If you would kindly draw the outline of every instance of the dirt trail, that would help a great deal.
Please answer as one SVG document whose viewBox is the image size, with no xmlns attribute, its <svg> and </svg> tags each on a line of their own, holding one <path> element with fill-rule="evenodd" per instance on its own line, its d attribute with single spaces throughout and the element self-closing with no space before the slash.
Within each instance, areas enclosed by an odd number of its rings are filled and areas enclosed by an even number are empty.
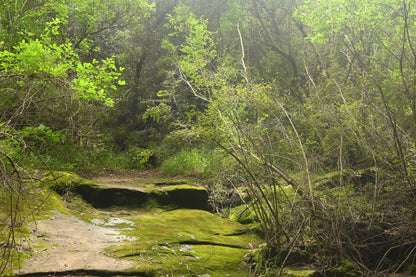
<svg viewBox="0 0 416 277">
<path fill-rule="evenodd" d="M 36 226 L 31 226 L 35 231 L 29 239 L 30 244 L 33 246 L 41 245 L 42 247 L 34 249 L 34 254 L 33 258 L 26 261 L 21 269 L 18 273 L 23 274 L 31 272 L 60 272 L 81 270 L 123 271 L 133 267 L 134 263 L 128 261 L 116 260 L 106 256 L 103 253 L 105 248 L 121 243 L 127 238 L 120 236 L 117 230 L 110 228 L 106 228 L 90 224 L 74 217 L 55 211 L 53 216 L 49 219 L 38 221 Z"/>
</svg>

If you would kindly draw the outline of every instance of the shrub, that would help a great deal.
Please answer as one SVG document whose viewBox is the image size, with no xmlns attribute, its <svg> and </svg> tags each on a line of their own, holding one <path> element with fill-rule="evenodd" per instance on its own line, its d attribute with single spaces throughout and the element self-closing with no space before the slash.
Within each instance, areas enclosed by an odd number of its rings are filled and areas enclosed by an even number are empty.
<svg viewBox="0 0 416 277">
<path fill-rule="evenodd" d="M 151 167 L 154 163 L 154 155 L 152 150 L 138 147 L 134 147 L 128 152 L 132 157 L 133 167 L 137 169 L 142 169 Z"/>
</svg>

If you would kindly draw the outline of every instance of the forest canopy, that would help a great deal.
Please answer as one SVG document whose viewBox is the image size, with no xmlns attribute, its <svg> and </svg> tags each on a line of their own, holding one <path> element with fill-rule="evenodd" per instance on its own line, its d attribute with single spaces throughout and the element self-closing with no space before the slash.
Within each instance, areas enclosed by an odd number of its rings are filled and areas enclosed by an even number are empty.
<svg viewBox="0 0 416 277">
<path fill-rule="evenodd" d="M 21 195 L 28 192 L 40 174 L 52 170 L 64 170 L 87 174 L 95 174 L 155 168 L 168 175 L 189 176 L 203 180 L 211 193 L 213 210 L 228 217 L 237 204 L 226 200 L 229 192 L 243 192 L 249 196 L 244 204 L 253 211 L 265 244 L 255 264 L 255 275 L 272 275 L 290 264 L 311 265 L 323 274 L 345 267 L 355 274 L 415 273 L 416 245 L 415 213 L 416 169 L 416 0 L 231 0 L 225 1 L 181 0 L 86 0 L 57 1 L 5 0 L 0 5 L 0 163 L 1 197 L 11 202 L 2 212 L 16 215 Z M 9 235 L 15 231 L 17 216 L 9 216 Z"/>
</svg>

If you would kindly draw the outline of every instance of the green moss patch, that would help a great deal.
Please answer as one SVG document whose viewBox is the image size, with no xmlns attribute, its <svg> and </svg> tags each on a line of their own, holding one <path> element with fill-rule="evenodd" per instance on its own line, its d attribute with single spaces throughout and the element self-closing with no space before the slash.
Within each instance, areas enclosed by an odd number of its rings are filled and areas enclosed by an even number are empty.
<svg viewBox="0 0 416 277">
<path fill-rule="evenodd" d="M 242 259 L 249 249 L 251 244 L 259 243 L 259 239 L 248 231 L 245 227 L 239 224 L 202 210 L 180 209 L 179 210 L 167 211 L 156 214 L 150 214 L 127 217 L 136 227 L 123 230 L 123 235 L 136 238 L 134 242 L 109 249 L 109 253 L 114 256 L 131 259 L 137 262 L 141 266 L 148 268 L 153 267 L 161 274 L 172 274 L 176 276 L 183 274 L 218 276 L 247 276 L 248 271 Z"/>
<path fill-rule="evenodd" d="M 52 172 L 48 172 L 42 180 L 42 184 L 43 183 L 47 185 L 47 187 L 51 187 L 55 189 L 55 190 L 59 190 L 59 188 L 64 189 L 71 189 L 71 188 L 81 184 L 93 184 L 93 182 L 83 178 L 75 173 L 62 171 L 54 171 Z"/>
<path fill-rule="evenodd" d="M 259 220 L 253 208 L 248 205 L 241 205 L 231 209 L 230 214 L 230 219 L 245 225 L 251 224 L 255 224 L 259 222 Z"/>
<path fill-rule="evenodd" d="M 316 270 L 310 269 L 286 269 L 283 274 L 283 276 L 288 277 L 311 277 L 320 276 Z"/>
</svg>

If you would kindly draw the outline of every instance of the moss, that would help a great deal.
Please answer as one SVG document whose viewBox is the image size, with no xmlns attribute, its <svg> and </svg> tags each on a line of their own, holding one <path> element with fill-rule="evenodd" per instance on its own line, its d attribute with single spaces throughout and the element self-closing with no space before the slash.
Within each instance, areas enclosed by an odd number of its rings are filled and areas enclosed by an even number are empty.
<svg viewBox="0 0 416 277">
<path fill-rule="evenodd" d="M 170 257 L 163 262 L 163 272 L 173 272 L 177 275 L 192 272 L 192 274 L 215 276 L 249 276 L 247 268 L 242 262 L 242 258 L 246 252 L 245 250 L 226 247 L 207 245 L 197 245 L 192 247 L 193 253 L 189 254 L 184 253 Z M 177 253 L 177 250 L 173 249 L 176 253 Z M 178 265 L 183 265 L 179 267 Z"/>
<path fill-rule="evenodd" d="M 200 275 L 207 274 L 211 276 L 247 276 L 247 269 L 242 259 L 249 249 L 249 243 L 258 243 L 259 239 L 248 231 L 244 226 L 202 210 L 180 209 L 179 210 L 167 211 L 155 214 L 148 214 L 128 217 L 129 221 L 135 222 L 136 228 L 124 230 L 123 235 L 136 238 L 136 242 L 123 245 L 119 247 L 114 247 L 108 250 L 113 256 L 128 258 L 138 262 L 140 266 L 157 268 L 159 274 L 185 275 L 190 274 Z"/>
<path fill-rule="evenodd" d="M 228 244 L 244 248 L 248 248 L 248 243 L 247 239 L 239 235 L 246 233 L 247 229 L 243 226 L 205 211 L 199 210 L 179 209 L 171 211 L 165 211 L 157 214 L 141 215 L 137 217 L 134 216 L 128 220 L 135 222 L 138 227 L 136 230 L 127 230 L 125 235 L 134 236 L 145 236 L 151 239 L 149 241 L 157 240 L 159 245 L 166 242 L 171 243 L 206 241 L 218 244 Z"/>
<path fill-rule="evenodd" d="M 25 260 L 30 258 L 30 255 L 26 253 L 20 251 L 16 251 L 15 250 L 11 251 L 9 259 L 10 259 L 10 262 L 6 267 L 2 273 L 1 271 L 1 276 L 16 276 L 13 272 L 14 269 L 21 268 L 22 265 Z M 0 256 L 1 254 L 3 258 L 4 251 L 3 249 L 1 252 L 0 250 Z"/>
<path fill-rule="evenodd" d="M 75 173 L 62 171 L 54 171 L 46 174 L 42 180 L 42 184 L 45 184 L 46 188 L 52 189 L 57 192 L 61 195 L 67 195 L 77 191 L 78 188 L 82 185 L 94 186 L 93 182 L 85 179 Z"/>
<path fill-rule="evenodd" d="M 10 241 L 10 233 L 12 232 L 16 243 L 13 249 L 3 248 L 0 249 L 0 255 L 6 259 L 2 262 L 8 263 L 8 268 L 2 274 L 6 276 L 8 275 L 12 275 L 12 270 L 20 267 L 24 261 L 30 257 L 31 248 L 42 248 L 46 245 L 33 245 L 28 243 L 27 238 L 31 233 L 30 229 L 28 226 L 31 222 L 48 218 L 52 210 L 58 210 L 67 214 L 72 213 L 67 209 L 66 209 L 60 197 L 56 192 L 35 186 L 31 183 L 28 183 L 26 189 L 19 194 L 19 205 L 18 209 L 14 215 L 15 219 L 19 221 L 17 226 L 12 230 L 5 224 L 1 226 L 0 241 L 5 242 Z M 10 220 L 10 211 L 7 207 L 5 201 L 1 201 L 0 210 L 0 216 L 5 223 Z"/>
<path fill-rule="evenodd" d="M 246 224 L 255 223 L 259 221 L 259 220 L 254 210 L 249 206 L 245 205 L 242 205 L 231 209 L 230 219 L 233 220 L 242 224 Z"/>
<path fill-rule="evenodd" d="M 351 182 L 351 179 L 356 175 L 352 169 L 343 169 L 345 170 L 331 172 L 326 174 L 323 176 L 316 178 L 314 181 L 315 186 L 317 189 L 332 188 L 336 187 L 340 185 L 341 181 L 347 183 Z"/>
<path fill-rule="evenodd" d="M 283 275 L 283 276 L 288 277 L 312 277 L 319 276 L 319 274 L 316 270 L 310 269 L 286 269 Z"/>
<path fill-rule="evenodd" d="M 43 219 L 52 213 L 50 211 L 56 210 L 62 213 L 67 214 L 71 214 L 71 211 L 65 207 L 65 205 L 61 198 L 59 194 L 54 191 L 48 190 L 40 190 L 32 199 L 32 203 L 37 205 L 39 209 L 36 209 L 35 214 L 37 220 Z"/>
<path fill-rule="evenodd" d="M 20 203 L 19 208 L 16 215 L 18 220 L 20 221 L 21 225 L 14 229 L 14 237 L 19 238 L 24 237 L 30 234 L 30 232 L 26 225 L 31 222 L 35 220 L 39 220 L 47 218 L 51 213 L 52 210 L 57 210 L 63 213 L 69 214 L 71 213 L 64 205 L 60 197 L 56 192 L 43 189 L 36 188 L 21 194 L 19 198 Z M 6 222 L 11 219 L 8 215 L 10 211 L 3 206 L 2 206 L 0 210 L 0 214 L 2 219 Z M 9 231 L 6 225 L 2 224 L 2 237 Z"/>
<path fill-rule="evenodd" d="M 46 244 L 40 244 L 36 245 L 32 245 L 32 248 L 35 249 L 44 249 L 48 247 L 48 245 Z"/>
<path fill-rule="evenodd" d="M 42 180 L 42 182 L 48 184 L 48 186 L 66 186 L 84 184 L 92 184 L 93 182 L 83 178 L 75 173 L 63 171 L 51 171 L 53 172 L 48 172 Z"/>
<path fill-rule="evenodd" d="M 341 260 L 341 261 L 339 266 L 327 272 L 327 276 L 338 277 L 353 277 L 360 276 L 360 273 L 359 268 L 350 261 L 346 259 Z"/>
</svg>

